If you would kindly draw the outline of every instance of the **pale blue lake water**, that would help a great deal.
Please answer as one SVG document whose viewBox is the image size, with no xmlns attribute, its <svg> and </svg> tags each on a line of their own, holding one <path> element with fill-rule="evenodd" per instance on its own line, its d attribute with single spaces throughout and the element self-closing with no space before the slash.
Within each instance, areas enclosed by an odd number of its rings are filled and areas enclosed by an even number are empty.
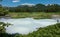
<svg viewBox="0 0 60 37">
<path fill-rule="evenodd" d="M 42 27 L 46 27 L 47 26 L 56 24 L 58 22 L 54 19 L 38 19 L 38 20 L 31 18 L 26 18 L 14 19 L 7 19 L 1 18 L 3 19 L 0 19 L 1 22 L 9 23 L 14 24 L 9 26 L 10 27 L 6 27 L 6 32 L 12 34 L 17 33 L 22 34 L 26 34 L 34 32 L 32 31 L 37 31 L 38 28 Z"/>
</svg>

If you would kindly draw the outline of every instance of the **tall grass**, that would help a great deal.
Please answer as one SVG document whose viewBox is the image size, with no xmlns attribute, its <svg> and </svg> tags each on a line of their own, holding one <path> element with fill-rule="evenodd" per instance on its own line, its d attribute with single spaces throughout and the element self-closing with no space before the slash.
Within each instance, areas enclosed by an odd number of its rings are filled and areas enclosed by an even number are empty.
<svg viewBox="0 0 60 37">
<path fill-rule="evenodd" d="M 58 15 L 56 14 L 60 15 L 60 13 L 59 12 L 53 13 L 55 12 L 47 12 L 49 13 L 43 12 L 9 12 L 9 15 L 13 18 L 26 18 L 31 17 L 36 19 L 45 18 L 51 18 L 51 15 Z"/>
</svg>

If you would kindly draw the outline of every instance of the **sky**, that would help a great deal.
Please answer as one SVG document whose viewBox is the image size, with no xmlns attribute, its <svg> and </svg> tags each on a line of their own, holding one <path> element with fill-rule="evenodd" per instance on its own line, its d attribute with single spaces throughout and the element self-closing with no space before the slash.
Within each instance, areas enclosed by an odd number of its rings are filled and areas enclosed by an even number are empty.
<svg viewBox="0 0 60 37">
<path fill-rule="evenodd" d="M 9 7 L 15 6 L 27 4 L 32 5 L 41 3 L 39 4 L 60 4 L 60 0 L 2 0 L 4 1 L 0 2 L 3 6 L 11 6 Z"/>
</svg>

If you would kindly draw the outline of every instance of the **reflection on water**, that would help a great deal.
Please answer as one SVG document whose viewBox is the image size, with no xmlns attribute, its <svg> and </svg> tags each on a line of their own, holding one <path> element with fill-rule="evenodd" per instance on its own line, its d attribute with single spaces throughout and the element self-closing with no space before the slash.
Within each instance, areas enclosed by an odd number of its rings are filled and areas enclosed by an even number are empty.
<svg viewBox="0 0 60 37">
<path fill-rule="evenodd" d="M 24 18 L 20 19 L 0 19 L 1 23 L 2 22 L 8 23 L 7 22 L 12 24 L 14 24 L 8 27 L 6 27 L 6 32 L 12 34 L 17 33 L 24 34 L 28 34 L 30 32 L 36 31 L 37 29 L 41 27 L 45 27 L 50 25 L 58 23 L 55 21 L 57 20 L 51 19 L 44 19 L 36 20 L 32 18 Z"/>
</svg>

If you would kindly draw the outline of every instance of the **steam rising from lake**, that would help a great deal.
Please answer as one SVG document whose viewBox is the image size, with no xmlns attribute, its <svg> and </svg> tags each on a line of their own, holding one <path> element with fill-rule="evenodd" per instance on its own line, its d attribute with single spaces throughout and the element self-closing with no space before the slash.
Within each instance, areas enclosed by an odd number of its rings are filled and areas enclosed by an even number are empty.
<svg viewBox="0 0 60 37">
<path fill-rule="evenodd" d="M 41 19 L 37 20 L 32 18 L 23 18 L 21 19 L 0 19 L 1 23 L 2 22 L 8 23 L 6 22 L 13 24 L 13 25 L 8 26 L 10 27 L 6 27 L 6 32 L 10 34 L 18 33 L 21 34 L 27 34 L 37 30 L 38 28 L 43 27 L 44 27 L 58 23 L 55 21 L 57 20 L 49 19 Z"/>
</svg>

